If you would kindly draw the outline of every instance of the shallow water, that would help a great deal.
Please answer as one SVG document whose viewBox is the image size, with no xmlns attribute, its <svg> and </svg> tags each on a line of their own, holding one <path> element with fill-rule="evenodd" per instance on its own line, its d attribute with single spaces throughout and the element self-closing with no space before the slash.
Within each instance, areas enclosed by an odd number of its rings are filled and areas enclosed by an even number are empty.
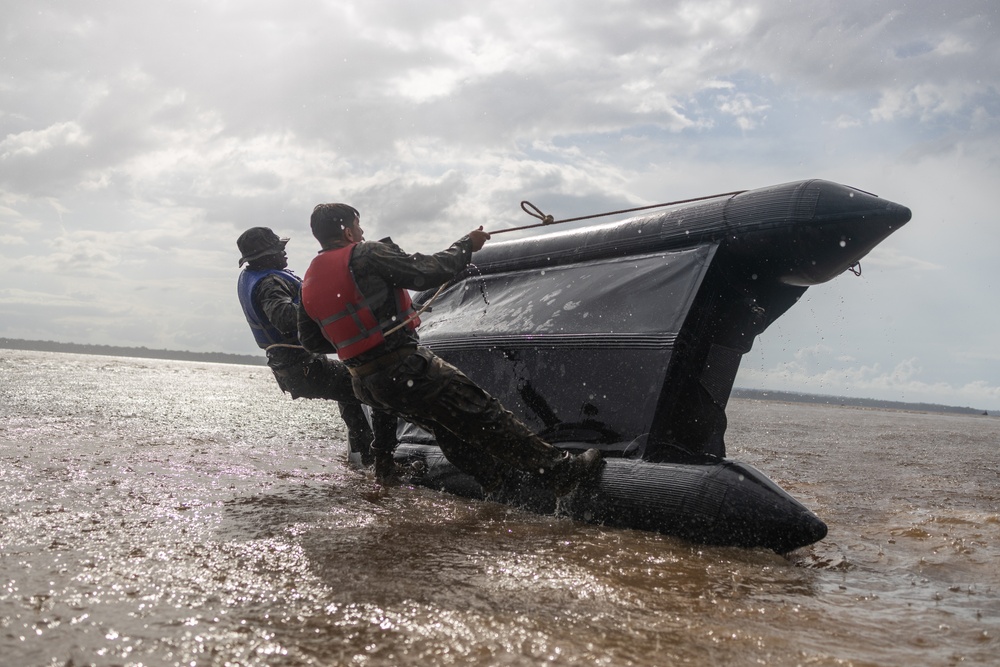
<svg viewBox="0 0 1000 667">
<path fill-rule="evenodd" d="M 729 405 L 728 455 L 759 468 L 826 521 L 831 531 L 824 541 L 784 557 L 765 551 L 704 547 L 657 534 L 604 528 L 406 486 L 380 494 L 369 476 L 346 467 L 344 429 L 333 404 L 284 398 L 265 368 L 0 350 L 0 665 L 638 665 L 997 665 L 1000 626 L 1000 419 L 735 400 Z"/>
</svg>

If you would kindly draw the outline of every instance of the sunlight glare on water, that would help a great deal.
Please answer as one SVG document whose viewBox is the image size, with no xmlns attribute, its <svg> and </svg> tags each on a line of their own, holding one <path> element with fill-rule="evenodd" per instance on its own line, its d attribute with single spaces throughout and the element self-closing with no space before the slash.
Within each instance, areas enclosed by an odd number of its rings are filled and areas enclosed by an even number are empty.
<svg viewBox="0 0 1000 667">
<path fill-rule="evenodd" d="M 334 405 L 320 401 L 292 401 L 280 393 L 266 368 L 0 350 L 0 484 L 3 506 L 0 541 L 0 649 L 8 665 L 495 665 L 499 664 L 604 665 L 907 665 L 996 664 L 1000 614 L 998 448 L 1000 419 L 735 400 L 729 404 L 728 456 L 759 468 L 823 518 L 831 528 L 826 540 L 785 557 L 763 551 L 701 546 L 642 531 L 613 530 L 408 486 L 379 491 L 369 476 L 345 464 L 345 432 Z"/>
</svg>

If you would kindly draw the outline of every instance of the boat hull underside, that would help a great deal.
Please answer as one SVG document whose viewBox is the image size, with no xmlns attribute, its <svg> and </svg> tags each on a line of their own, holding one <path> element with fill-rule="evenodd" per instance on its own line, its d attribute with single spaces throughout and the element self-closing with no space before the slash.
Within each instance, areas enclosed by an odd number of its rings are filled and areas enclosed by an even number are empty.
<svg viewBox="0 0 1000 667">
<path fill-rule="evenodd" d="M 674 464 L 652 463 L 638 459 L 608 458 L 598 480 L 557 501 L 553 493 L 541 487 L 527 475 L 513 472 L 502 488 L 490 495 L 489 499 L 545 514 L 556 512 L 574 519 L 594 524 L 654 531 L 704 544 L 770 549 L 779 553 L 785 553 L 823 539 L 828 529 L 821 520 L 759 471 L 746 464 L 729 460 L 706 464 Z M 412 479 L 415 483 L 470 498 L 483 498 L 482 488 L 474 479 L 448 462 L 437 446 L 403 442 L 396 451 L 397 462 L 411 468 L 416 464 L 423 471 Z"/>
</svg>

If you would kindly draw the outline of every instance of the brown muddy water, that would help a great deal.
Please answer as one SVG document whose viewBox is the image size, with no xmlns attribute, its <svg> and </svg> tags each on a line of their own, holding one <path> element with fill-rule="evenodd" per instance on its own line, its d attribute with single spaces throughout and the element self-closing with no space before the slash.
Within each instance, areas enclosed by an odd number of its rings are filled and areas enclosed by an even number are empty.
<svg viewBox="0 0 1000 667">
<path fill-rule="evenodd" d="M 638 665 L 1000 665 L 1000 419 L 735 400 L 730 404 L 729 456 L 758 467 L 829 523 L 827 539 L 784 557 L 765 551 L 706 547 L 651 533 L 602 528 L 407 486 L 379 495 L 370 477 L 345 465 L 344 429 L 333 405 L 319 401 L 290 401 L 279 392 L 266 368 L 0 350 L 0 666 L 150 665 Z"/>
</svg>

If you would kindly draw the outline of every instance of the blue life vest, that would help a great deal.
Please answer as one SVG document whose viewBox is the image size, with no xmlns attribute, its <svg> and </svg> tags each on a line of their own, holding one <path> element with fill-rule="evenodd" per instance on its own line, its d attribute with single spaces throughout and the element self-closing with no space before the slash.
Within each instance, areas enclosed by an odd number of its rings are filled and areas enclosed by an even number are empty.
<svg viewBox="0 0 1000 667">
<path fill-rule="evenodd" d="M 258 303 L 253 297 L 254 291 L 261 280 L 270 275 L 275 275 L 280 280 L 287 283 L 294 295 L 293 302 L 299 304 L 301 280 L 288 270 L 271 269 L 253 270 L 247 268 L 242 271 L 238 280 L 238 295 L 244 314 L 259 347 L 264 348 L 277 343 L 298 344 L 297 332 L 288 337 L 272 325 Z"/>
</svg>

